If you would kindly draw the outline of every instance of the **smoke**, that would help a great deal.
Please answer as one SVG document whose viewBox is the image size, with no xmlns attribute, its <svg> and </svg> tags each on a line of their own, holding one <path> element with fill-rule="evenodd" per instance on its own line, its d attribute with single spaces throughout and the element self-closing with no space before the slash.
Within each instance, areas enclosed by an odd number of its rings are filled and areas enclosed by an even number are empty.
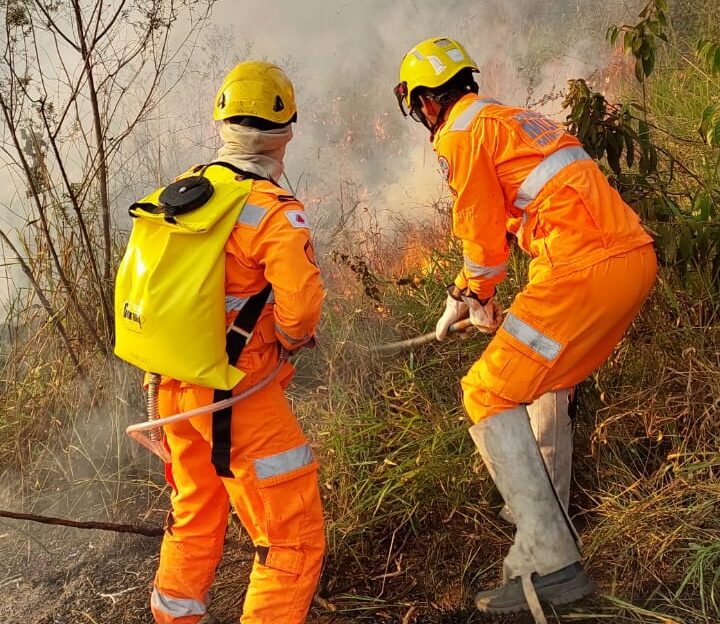
<svg viewBox="0 0 720 624">
<path fill-rule="evenodd" d="M 532 105 L 561 120 L 561 92 L 569 78 L 588 78 L 607 64 L 611 52 L 603 37 L 608 24 L 631 19 L 637 10 L 638 0 L 598 4 L 589 0 L 527 0 L 508 2 L 501 0 L 456 0 L 440 2 L 366 0 L 359 2 L 274 1 L 271 13 L 263 2 L 219 2 L 213 15 L 218 28 L 207 36 L 202 50 L 181 81 L 181 107 L 171 100 L 164 110 L 173 127 L 187 129 L 186 136 L 172 135 L 185 147 L 164 151 L 163 172 L 175 165 L 174 175 L 189 165 L 213 158 L 218 141 L 210 120 L 213 97 L 225 73 L 241 60 L 264 59 L 280 64 L 296 85 L 299 119 L 286 158 L 286 185 L 292 186 L 314 216 L 331 224 L 349 197 L 382 223 L 384 214 L 424 214 L 431 201 L 444 193 L 426 129 L 400 114 L 392 90 L 398 79 L 398 67 L 405 53 L 418 42 L 431 36 L 450 36 L 462 42 L 479 66 L 480 91 L 509 104 Z"/>
</svg>

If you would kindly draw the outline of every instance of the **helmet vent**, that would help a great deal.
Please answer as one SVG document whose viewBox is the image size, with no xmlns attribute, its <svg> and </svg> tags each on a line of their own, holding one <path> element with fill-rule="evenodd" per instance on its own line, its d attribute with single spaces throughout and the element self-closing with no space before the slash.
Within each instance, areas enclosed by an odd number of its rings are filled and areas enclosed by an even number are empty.
<svg viewBox="0 0 720 624">
<path fill-rule="evenodd" d="M 224 92 L 223 92 L 218 103 L 218 108 L 224 108 L 226 104 L 226 97 Z"/>
<path fill-rule="evenodd" d="M 284 103 L 279 95 L 277 95 L 274 102 L 273 109 L 274 112 L 278 112 L 282 111 L 285 107 Z"/>
</svg>

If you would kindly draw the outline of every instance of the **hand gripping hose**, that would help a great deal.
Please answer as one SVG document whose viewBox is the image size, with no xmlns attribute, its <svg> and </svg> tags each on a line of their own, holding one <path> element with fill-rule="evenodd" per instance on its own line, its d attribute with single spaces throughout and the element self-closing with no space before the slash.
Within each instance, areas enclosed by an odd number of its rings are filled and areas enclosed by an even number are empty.
<svg viewBox="0 0 720 624">
<path fill-rule="evenodd" d="M 371 352 L 384 355 L 411 349 L 417 347 L 434 342 L 436 338 L 435 332 L 433 331 L 411 339 L 370 347 Z M 473 326 L 469 318 L 458 321 L 450 326 L 448 330 L 448 334 L 460 334 L 465 332 Z"/>
<path fill-rule="evenodd" d="M 157 408 L 157 391 L 160 375 L 151 374 L 148 385 L 147 400 L 148 421 L 128 426 L 125 431 L 127 435 L 159 457 L 166 463 L 170 462 L 170 456 L 164 442 L 161 428 L 166 425 L 182 421 L 197 416 L 225 409 L 263 389 L 276 377 L 287 360 L 287 354 L 282 354 L 274 369 L 265 377 L 256 384 L 236 396 L 180 413 L 165 417 L 159 419 Z"/>
</svg>

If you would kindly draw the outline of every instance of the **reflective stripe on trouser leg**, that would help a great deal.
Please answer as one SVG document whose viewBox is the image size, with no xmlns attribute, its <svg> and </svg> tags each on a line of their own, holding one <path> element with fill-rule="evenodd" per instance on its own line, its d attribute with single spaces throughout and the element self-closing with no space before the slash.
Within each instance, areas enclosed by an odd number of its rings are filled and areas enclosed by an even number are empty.
<svg viewBox="0 0 720 624">
<path fill-rule="evenodd" d="M 256 545 L 257 555 L 252 569 L 241 622 L 245 624 L 262 624 L 273 621 L 300 624 L 304 622 L 319 578 L 324 551 L 324 533 L 322 511 L 317 480 L 317 466 L 307 443 L 291 449 L 254 460 L 255 484 L 257 493 L 263 503 L 263 509 L 255 509 L 255 524 L 261 528 L 252 538 Z"/>
<path fill-rule="evenodd" d="M 176 488 L 171 497 L 172 515 L 171 529 L 166 531 L 160 550 L 160 560 L 154 583 L 151 607 L 156 622 L 163 624 L 193 624 L 199 621 L 204 613 L 208 595 L 222 551 L 229 510 L 228 496 L 209 460 L 211 450 L 208 436 L 196 429 L 197 419 L 165 426 L 165 431 L 172 458 L 172 467 Z M 203 401 L 169 404 L 168 408 L 176 412 L 208 402 L 206 395 Z M 177 398 L 183 394 L 178 385 L 172 392 Z M 210 417 L 203 417 L 200 421 L 210 423 Z"/>
<path fill-rule="evenodd" d="M 206 612 L 206 606 L 203 602 L 192 599 L 175 597 L 166 592 L 161 592 L 156 586 L 151 593 L 151 608 L 156 622 L 160 624 L 195 624 L 200 621 L 203 616 Z"/>
<path fill-rule="evenodd" d="M 569 388 L 579 383 L 607 359 L 641 306 L 653 284 L 656 270 L 656 260 L 652 246 L 645 246 L 550 281 L 530 282 L 515 298 L 506 319 L 481 356 L 462 380 L 465 406 L 472 421 L 476 422 L 519 404 L 529 404 L 545 393 L 560 388 Z M 607 284 L 614 284 L 608 291 Z"/>
<path fill-rule="evenodd" d="M 258 553 L 253 564 L 241 619 L 242 624 L 304 624 L 321 570 L 324 548 L 323 516 L 317 477 L 317 464 L 279 383 L 273 383 L 233 407 L 231 468 L 235 478 L 221 480 L 240 519 L 256 547 Z"/>
</svg>

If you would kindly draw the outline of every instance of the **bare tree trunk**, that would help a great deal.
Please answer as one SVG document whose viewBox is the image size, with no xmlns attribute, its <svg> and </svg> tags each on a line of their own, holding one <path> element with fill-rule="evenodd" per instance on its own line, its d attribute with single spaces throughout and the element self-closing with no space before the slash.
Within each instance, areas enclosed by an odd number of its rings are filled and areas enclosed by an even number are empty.
<svg viewBox="0 0 720 624">
<path fill-rule="evenodd" d="M 102 118 L 94 80 L 91 56 L 85 36 L 82 16 L 78 0 L 72 0 L 81 53 L 84 65 L 84 70 L 88 83 L 88 89 L 93 115 L 93 122 L 96 140 L 97 158 L 97 168 L 101 210 L 103 250 L 104 255 L 103 264 L 103 289 L 110 284 L 112 263 L 111 250 L 111 230 L 107 166 L 105 147 L 105 139 L 102 127 Z"/>
<path fill-rule="evenodd" d="M 108 345 L 100 339 L 94 325 L 88 315 L 83 302 L 79 301 L 74 287 L 69 281 L 57 254 L 51 234 L 49 230 L 45 213 L 45 209 L 40 198 L 39 190 L 36 185 L 33 173 L 25 157 L 19 142 L 16 128 L 13 123 L 10 111 L 1 93 L 0 96 L 0 105 L 8 128 L 29 184 L 38 212 L 43 232 L 60 279 L 67 292 L 67 296 L 81 318 L 88 333 L 101 351 L 107 356 L 111 353 Z"/>
</svg>

